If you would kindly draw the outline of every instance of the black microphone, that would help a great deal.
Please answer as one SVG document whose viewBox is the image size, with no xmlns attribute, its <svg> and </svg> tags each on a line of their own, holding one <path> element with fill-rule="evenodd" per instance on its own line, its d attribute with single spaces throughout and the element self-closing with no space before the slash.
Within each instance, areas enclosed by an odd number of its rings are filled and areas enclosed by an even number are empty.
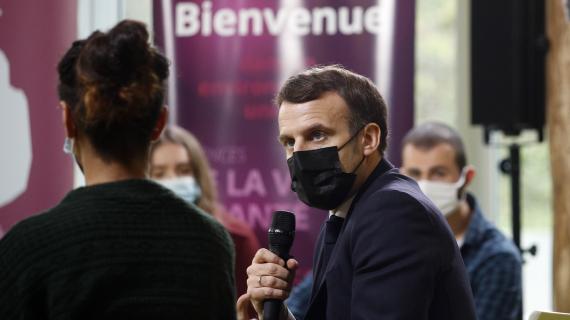
<svg viewBox="0 0 570 320">
<path fill-rule="evenodd" d="M 295 232 L 295 217 L 293 213 L 285 211 L 274 211 L 272 219 L 272 223 L 268 231 L 269 245 L 269 250 L 277 255 L 286 262 L 290 257 L 289 252 L 294 240 Z M 264 320 L 278 320 L 282 305 L 282 301 L 277 299 L 269 299 L 264 301 L 263 306 L 263 310 Z"/>
</svg>

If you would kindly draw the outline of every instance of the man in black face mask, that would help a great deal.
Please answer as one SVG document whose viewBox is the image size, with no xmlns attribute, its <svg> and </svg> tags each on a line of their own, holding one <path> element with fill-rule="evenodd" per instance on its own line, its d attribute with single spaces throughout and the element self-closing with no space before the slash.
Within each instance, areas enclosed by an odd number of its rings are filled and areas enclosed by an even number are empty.
<svg viewBox="0 0 570 320">
<path fill-rule="evenodd" d="M 407 319 L 468 320 L 475 319 L 473 301 L 464 266 L 454 239 L 445 221 L 437 209 L 422 193 L 414 181 L 402 175 L 383 157 L 387 136 L 386 105 L 371 80 L 337 66 L 315 67 L 288 79 L 275 98 L 279 109 L 279 122 L 280 140 L 286 152 L 293 190 L 303 202 L 312 207 L 329 210 L 330 216 L 324 225 L 317 241 L 314 262 L 314 282 L 306 319 Z M 264 299 L 287 299 L 298 262 L 293 259 L 284 261 L 266 249 L 259 249 L 248 271 L 248 293 L 238 299 L 238 311 L 243 309 L 250 299 L 261 318 Z M 284 305 L 280 319 L 293 319 Z"/>
</svg>

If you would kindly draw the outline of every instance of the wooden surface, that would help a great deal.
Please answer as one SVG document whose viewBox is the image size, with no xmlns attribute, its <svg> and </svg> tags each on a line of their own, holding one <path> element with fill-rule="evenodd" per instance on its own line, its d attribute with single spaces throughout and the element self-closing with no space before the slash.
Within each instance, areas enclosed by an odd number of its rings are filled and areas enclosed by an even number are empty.
<svg viewBox="0 0 570 320">
<path fill-rule="evenodd" d="M 565 1 L 559 0 L 547 0 L 547 31 L 550 42 L 550 48 L 547 60 L 547 117 L 553 185 L 554 221 L 553 271 L 554 309 L 561 312 L 570 312 L 570 24 L 567 18 L 564 6 Z"/>
<path fill-rule="evenodd" d="M 537 312 L 533 312 L 530 317 L 529 320 L 570 320 L 570 314 L 562 313 L 539 312 L 538 312 L 537 310 Z"/>
</svg>

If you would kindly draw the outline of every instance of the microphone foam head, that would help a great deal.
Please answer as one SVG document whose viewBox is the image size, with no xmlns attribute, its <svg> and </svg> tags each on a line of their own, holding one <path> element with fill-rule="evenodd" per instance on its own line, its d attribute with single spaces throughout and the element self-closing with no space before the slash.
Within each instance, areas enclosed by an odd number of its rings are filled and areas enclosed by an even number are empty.
<svg viewBox="0 0 570 320">
<path fill-rule="evenodd" d="M 293 243 L 295 232 L 295 217 L 293 213 L 285 211 L 275 211 L 273 214 L 271 227 L 268 232 L 269 240 L 269 246 L 271 251 L 288 252 Z"/>
<path fill-rule="evenodd" d="M 283 230 L 287 232 L 294 232 L 295 230 L 295 217 L 293 213 L 286 211 L 275 211 L 273 214 L 271 228 L 274 229 L 279 229 Z"/>
</svg>

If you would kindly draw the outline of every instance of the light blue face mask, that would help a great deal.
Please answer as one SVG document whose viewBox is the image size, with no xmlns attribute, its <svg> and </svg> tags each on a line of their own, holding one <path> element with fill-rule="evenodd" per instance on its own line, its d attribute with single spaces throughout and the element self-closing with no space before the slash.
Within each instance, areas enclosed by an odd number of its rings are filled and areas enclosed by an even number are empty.
<svg viewBox="0 0 570 320">
<path fill-rule="evenodd" d="M 64 143 L 63 148 L 63 152 L 67 154 L 73 155 L 73 151 L 74 139 L 72 138 L 66 137 Z"/>
<path fill-rule="evenodd" d="M 186 201 L 190 203 L 195 203 L 200 197 L 202 192 L 200 187 L 196 181 L 193 176 L 186 176 L 177 178 L 161 180 L 156 181 L 173 192 L 178 196 Z"/>
<path fill-rule="evenodd" d="M 66 154 L 70 155 L 75 163 L 77 163 L 77 164 L 80 169 L 82 173 L 84 172 L 82 164 L 78 161 L 73 151 L 74 147 L 74 139 L 72 138 L 66 137 L 63 146 L 63 152 Z"/>
</svg>

